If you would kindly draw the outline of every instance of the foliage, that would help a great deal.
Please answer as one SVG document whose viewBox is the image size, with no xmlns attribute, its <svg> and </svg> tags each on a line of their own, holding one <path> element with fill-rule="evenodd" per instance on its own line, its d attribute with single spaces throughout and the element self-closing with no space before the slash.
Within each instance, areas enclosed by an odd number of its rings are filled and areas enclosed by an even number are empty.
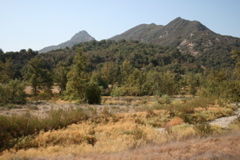
<svg viewBox="0 0 240 160">
<path fill-rule="evenodd" d="M 213 133 L 213 129 L 212 129 L 210 124 L 206 123 L 201 123 L 203 124 L 197 124 L 193 126 L 195 127 L 193 127 L 196 133 L 200 135 L 201 136 L 205 136 L 209 135 Z"/>
<path fill-rule="evenodd" d="M 69 73 L 69 68 L 67 63 L 66 61 L 64 62 L 65 61 L 60 61 L 54 70 L 54 80 L 58 85 L 60 89 L 60 94 L 62 94 L 62 92 L 66 90 L 66 85 L 68 81 L 67 77 L 68 71 Z"/>
<path fill-rule="evenodd" d="M 69 125 L 74 123 L 78 123 L 80 121 L 88 119 L 88 117 L 86 113 L 82 110 L 78 109 L 72 110 L 74 109 L 69 109 L 68 111 L 58 110 L 51 110 L 48 117 L 44 119 L 40 119 L 37 117 L 33 116 L 28 112 L 25 114 L 21 116 L 14 116 L 10 117 L 6 116 L 0 116 L 0 151 L 3 149 L 8 149 L 12 147 L 20 141 L 22 137 L 26 136 L 30 136 L 36 134 L 38 134 L 41 130 L 46 131 L 63 128 L 68 126 Z"/>
<path fill-rule="evenodd" d="M 108 88 L 108 84 L 107 83 L 102 77 L 100 73 L 94 72 L 93 71 L 90 81 L 90 83 L 97 83 L 97 85 L 103 89 L 107 89 Z"/>
<path fill-rule="evenodd" d="M 24 82 L 22 82 L 19 80 L 10 80 L 8 83 L 4 84 L 0 84 L 0 103 L 7 103 L 22 104 L 26 103 L 26 98 L 25 100 L 26 95 L 24 91 L 25 87 L 26 86 Z"/>
<path fill-rule="evenodd" d="M 82 49 L 79 49 L 78 54 L 75 56 L 73 65 L 72 65 L 70 70 L 67 75 L 68 82 L 67 82 L 65 95 L 66 95 L 69 100 L 77 100 L 80 102 L 86 102 L 86 95 L 87 87 L 88 75 L 86 71 L 86 58 L 82 53 Z"/>
<path fill-rule="evenodd" d="M 115 97 L 118 96 L 124 96 L 126 92 L 125 88 L 124 87 L 120 87 L 114 86 L 111 92 L 111 96 Z"/>
<path fill-rule="evenodd" d="M 24 79 L 28 81 L 32 87 L 32 91 L 34 95 L 37 95 L 42 89 L 46 92 L 51 92 L 51 88 L 53 84 L 52 76 L 51 72 L 47 69 L 47 66 L 43 58 L 41 57 L 39 58 L 34 58 L 29 61 L 27 66 L 27 70 L 24 74 Z"/>
<path fill-rule="evenodd" d="M 159 98 L 160 97 L 156 96 L 157 103 L 160 104 L 170 104 L 171 102 L 171 101 L 170 97 L 166 94 L 164 95 L 163 95 Z"/>
<path fill-rule="evenodd" d="M 214 56 L 206 53 L 197 56 L 193 56 L 188 53 L 181 53 L 179 49 L 144 43 L 132 40 L 123 40 L 118 41 L 104 40 L 98 42 L 95 41 L 80 43 L 71 48 L 61 49 L 38 55 L 30 49 L 27 51 L 22 49 L 20 52 L 6 53 L 0 55 L 0 70 L 4 74 L 0 75 L 2 83 L 4 83 L 15 77 L 21 78 L 23 76 L 33 88 L 33 93 L 36 95 L 43 92 L 43 97 L 48 94 L 51 98 L 51 87 L 54 83 L 59 86 L 61 95 L 64 92 L 65 97 L 70 100 L 78 100 L 86 103 L 86 94 L 87 86 L 93 79 L 101 89 L 102 95 L 114 95 L 115 89 L 121 88 L 123 92 L 116 95 L 136 96 L 153 95 L 157 95 L 161 96 L 166 94 L 170 95 L 179 94 L 190 94 L 194 96 L 216 96 L 220 98 L 227 98 L 233 101 L 238 101 L 239 95 L 237 88 L 239 81 L 239 50 L 233 50 L 231 54 L 226 55 L 226 65 L 225 61 L 211 65 L 210 62 L 205 62 L 207 56 L 214 60 Z M 77 58 L 79 54 L 78 48 L 82 47 L 81 56 L 85 58 Z M 228 61 L 232 54 L 233 59 Z M 23 71 L 19 74 L 19 68 Z M 214 55 L 216 51 L 213 49 Z"/>
<path fill-rule="evenodd" d="M 4 64 L 1 60 L 0 63 L 0 73 L 1 71 L 0 78 L 0 83 L 6 83 L 11 79 L 12 79 L 14 74 L 13 63 L 11 59 L 6 59 L 5 63 Z"/>
<path fill-rule="evenodd" d="M 10 60 L 12 64 L 11 67 L 11 74 L 10 78 L 15 79 L 20 79 L 22 78 L 24 73 L 22 71 L 24 67 L 28 62 L 30 60 L 35 57 L 38 53 L 37 51 L 33 51 L 32 49 L 28 49 L 28 50 L 23 49 L 18 52 L 7 52 L 3 54 L 0 54 L 0 64 L 3 63 L 8 63 L 9 59 Z"/>
<path fill-rule="evenodd" d="M 103 80 L 107 82 L 109 84 L 114 84 L 114 82 L 116 82 L 118 78 L 118 69 L 119 71 L 118 65 L 113 62 L 106 62 L 101 69 L 101 73 Z"/>
<path fill-rule="evenodd" d="M 86 92 L 86 95 L 87 103 L 92 104 L 101 104 L 101 90 L 99 86 L 95 83 L 92 83 L 88 84 Z"/>
</svg>

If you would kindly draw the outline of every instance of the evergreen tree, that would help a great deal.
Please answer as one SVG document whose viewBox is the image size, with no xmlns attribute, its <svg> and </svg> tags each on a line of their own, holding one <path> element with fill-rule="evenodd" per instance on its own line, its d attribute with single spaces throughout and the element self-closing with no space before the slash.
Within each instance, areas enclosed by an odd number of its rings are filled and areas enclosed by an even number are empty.
<svg viewBox="0 0 240 160">
<path fill-rule="evenodd" d="M 69 71 L 69 68 L 67 62 L 61 61 L 60 61 L 54 70 L 54 79 L 55 81 L 58 85 L 60 89 L 60 94 L 62 94 L 62 92 L 66 90 L 66 86 L 68 79 L 67 80 L 67 75 Z"/>
<path fill-rule="evenodd" d="M 14 73 L 12 60 L 10 59 L 6 59 L 5 63 L 4 64 L 1 60 L 0 63 L 0 74 L 1 72 L 0 77 L 0 83 L 6 83 L 11 79 L 12 79 Z"/>
<path fill-rule="evenodd" d="M 90 82 L 87 87 L 86 92 L 86 98 L 88 103 L 91 104 L 101 104 L 101 90 L 97 83 L 91 82 Z"/>
<path fill-rule="evenodd" d="M 126 91 L 128 95 L 135 96 L 141 96 L 145 94 L 144 86 L 146 79 L 146 74 L 142 71 L 138 70 L 140 69 L 136 69 L 132 72 L 133 73 L 129 75 L 125 85 Z"/>
<path fill-rule="evenodd" d="M 214 70 L 212 70 L 207 76 L 203 85 L 204 87 L 203 93 L 201 93 L 205 96 L 216 96 L 220 98 L 221 97 L 224 95 L 227 88 L 228 77 L 227 76 L 225 70 L 218 71 Z"/>
<path fill-rule="evenodd" d="M 193 73 L 187 76 L 188 80 L 187 78 L 188 88 L 188 93 L 192 95 L 193 96 L 195 96 L 197 92 L 197 88 L 199 87 L 200 83 L 200 78 L 198 74 L 193 74 Z"/>
<path fill-rule="evenodd" d="M 80 48 L 77 54 L 74 59 L 73 63 L 70 70 L 67 75 L 68 82 L 67 82 L 65 95 L 67 96 L 67 99 L 72 100 L 77 100 L 80 102 L 85 102 L 87 101 L 86 96 L 87 87 L 88 79 L 88 75 L 86 71 L 87 64 L 86 63 L 86 57 L 82 55 L 83 50 L 81 49 Z"/>
<path fill-rule="evenodd" d="M 127 80 L 129 75 L 130 75 L 133 70 L 133 68 L 130 62 L 131 61 L 125 60 L 124 60 L 122 64 L 120 70 L 121 68 L 121 78 L 120 76 L 121 80 L 121 84 L 125 84 Z"/>
<path fill-rule="evenodd" d="M 92 75 L 90 79 L 90 83 L 96 83 L 101 89 L 102 87 L 102 91 L 103 90 L 108 88 L 108 84 L 107 83 L 102 77 L 100 73 L 94 71 L 93 73 L 92 71 Z"/>
<path fill-rule="evenodd" d="M 25 100 L 26 95 L 24 91 L 25 87 L 25 83 L 24 83 L 19 80 L 10 80 L 9 82 L 4 84 L 0 84 L 0 103 L 7 103 L 22 104 L 26 103 L 26 98 Z"/>
<path fill-rule="evenodd" d="M 108 62 L 104 63 L 104 65 L 101 70 L 101 74 L 103 78 L 107 83 L 112 85 L 119 80 L 118 77 L 119 72 L 119 68 L 117 64 L 113 62 Z"/>
<path fill-rule="evenodd" d="M 38 58 L 40 57 L 36 58 L 34 58 L 29 61 L 27 66 L 27 70 L 24 74 L 24 79 L 29 81 L 29 82 L 32 87 L 32 91 L 34 95 L 36 95 L 40 92 L 38 91 L 43 89 L 44 93 L 45 92 L 51 93 L 51 88 L 53 84 L 52 75 L 50 71 L 49 71 L 44 63 L 44 59 L 42 57 Z"/>
</svg>

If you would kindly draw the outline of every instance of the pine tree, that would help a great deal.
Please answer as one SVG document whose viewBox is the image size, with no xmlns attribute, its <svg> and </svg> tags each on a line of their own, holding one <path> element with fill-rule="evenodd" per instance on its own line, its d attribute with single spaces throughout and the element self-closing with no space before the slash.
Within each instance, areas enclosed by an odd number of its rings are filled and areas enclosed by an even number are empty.
<svg viewBox="0 0 240 160">
<path fill-rule="evenodd" d="M 60 61 L 54 71 L 54 77 L 55 81 L 58 85 L 60 89 L 60 94 L 62 94 L 62 92 L 66 90 L 66 85 L 68 80 L 67 79 L 67 75 L 69 71 L 69 66 L 68 68 L 67 62 L 65 62 L 61 61 L 61 63 Z"/>
<path fill-rule="evenodd" d="M 67 99 L 72 100 L 77 100 L 80 102 L 85 102 L 87 101 L 86 97 L 87 85 L 88 79 L 88 75 L 86 71 L 87 64 L 86 63 L 86 58 L 82 53 L 82 49 L 79 49 L 78 53 L 75 57 L 72 65 L 70 70 L 67 75 L 68 82 L 67 83 L 65 95 L 66 95 Z"/>
<path fill-rule="evenodd" d="M 28 81 L 32 87 L 32 91 L 34 95 L 36 95 L 38 94 L 40 89 L 43 89 L 45 93 L 46 92 L 51 93 L 51 88 L 53 84 L 52 78 L 52 74 L 51 73 L 46 67 L 44 63 L 44 59 L 40 57 L 41 58 L 37 57 L 39 58 L 34 58 L 29 61 L 27 66 L 27 70 L 25 74 L 24 72 L 24 79 Z"/>
<path fill-rule="evenodd" d="M 11 59 L 6 59 L 5 63 L 4 64 L 1 60 L 0 63 L 0 74 L 1 72 L 0 77 L 0 83 L 6 83 L 11 79 L 12 79 L 14 71 L 13 68 L 13 64 Z"/>
</svg>

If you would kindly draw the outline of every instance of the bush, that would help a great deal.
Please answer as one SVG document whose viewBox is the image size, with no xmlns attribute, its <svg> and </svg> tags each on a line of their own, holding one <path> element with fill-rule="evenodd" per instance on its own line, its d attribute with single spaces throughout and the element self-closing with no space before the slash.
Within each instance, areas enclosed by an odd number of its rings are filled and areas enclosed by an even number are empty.
<svg viewBox="0 0 240 160">
<path fill-rule="evenodd" d="M 171 102 L 170 96 L 166 94 L 164 95 L 162 95 L 161 98 L 156 97 L 158 103 L 161 104 L 170 104 Z"/>
<path fill-rule="evenodd" d="M 86 95 L 87 102 L 90 104 L 101 104 L 101 91 L 100 87 L 96 84 L 94 83 L 90 83 L 87 88 Z"/>
<path fill-rule="evenodd" d="M 111 96 L 124 96 L 126 92 L 125 88 L 123 87 L 114 87 L 111 92 Z"/>
<path fill-rule="evenodd" d="M 25 115 L 19 116 L 10 116 L 12 117 L 4 116 L 0 116 L 0 152 L 4 150 L 5 149 L 9 149 L 16 145 L 17 144 L 22 141 L 22 138 L 26 137 L 24 136 L 29 136 L 37 134 L 42 130 L 46 131 L 63 128 L 66 127 L 71 124 L 76 123 L 87 120 L 89 118 L 88 116 L 83 110 L 79 109 L 71 109 L 67 111 L 61 110 L 53 110 L 49 112 L 49 116 L 47 118 L 43 119 L 39 119 L 38 117 L 33 116 L 32 117 L 28 111 Z"/>
<path fill-rule="evenodd" d="M 195 132 L 201 136 L 205 136 L 209 135 L 213 133 L 213 130 L 210 124 L 206 123 L 201 123 L 203 124 L 198 124 L 194 126 L 194 128 Z"/>
<path fill-rule="evenodd" d="M 47 90 L 43 90 L 45 91 L 41 93 L 36 96 L 36 99 L 39 100 L 50 100 L 51 99 L 53 94 L 52 95 L 51 91 Z"/>
<path fill-rule="evenodd" d="M 6 103 L 21 104 L 25 104 L 26 102 L 26 98 L 25 100 L 26 95 L 24 91 L 25 87 L 25 84 L 19 80 L 12 80 L 8 82 L 10 83 L 4 84 L 0 84 L 0 103 Z"/>
</svg>

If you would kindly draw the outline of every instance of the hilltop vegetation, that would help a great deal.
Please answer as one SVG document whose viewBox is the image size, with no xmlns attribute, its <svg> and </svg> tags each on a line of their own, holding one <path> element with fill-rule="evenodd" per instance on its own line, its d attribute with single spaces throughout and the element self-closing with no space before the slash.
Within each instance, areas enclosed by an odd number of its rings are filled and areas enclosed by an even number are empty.
<svg viewBox="0 0 240 160">
<path fill-rule="evenodd" d="M 223 65 L 227 63 L 231 65 L 231 60 L 228 55 L 228 53 L 235 49 L 240 49 L 240 39 L 234 37 L 217 34 L 212 31 L 198 21 L 191 21 L 183 19 L 179 17 L 169 23 L 165 26 L 152 24 L 144 24 L 136 26 L 125 32 L 119 35 L 112 37 L 111 40 L 119 40 L 123 39 L 128 40 L 137 40 L 144 43 L 152 44 L 171 47 L 178 48 L 181 53 L 187 53 L 195 56 L 200 64 L 206 67 L 212 67 L 212 66 L 220 68 L 221 66 L 228 67 L 230 65 Z"/>
</svg>

